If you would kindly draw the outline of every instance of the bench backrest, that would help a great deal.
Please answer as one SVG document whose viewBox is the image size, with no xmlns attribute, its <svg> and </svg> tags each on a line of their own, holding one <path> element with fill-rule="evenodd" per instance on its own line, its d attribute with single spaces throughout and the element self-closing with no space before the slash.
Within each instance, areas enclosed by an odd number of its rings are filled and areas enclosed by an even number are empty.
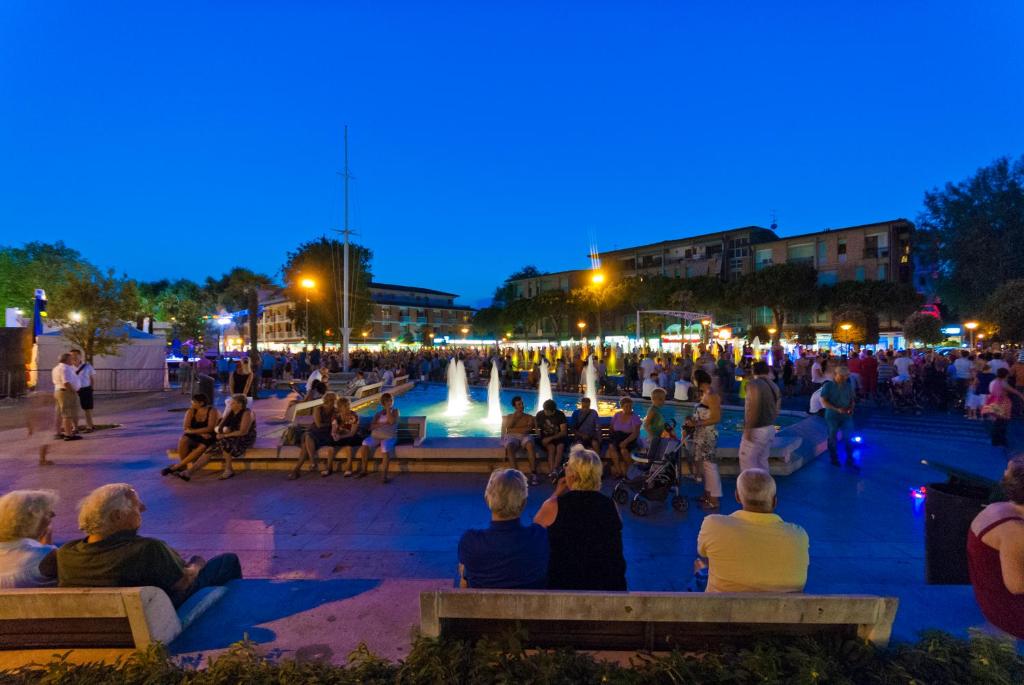
<svg viewBox="0 0 1024 685">
<path fill-rule="evenodd" d="M 888 643 L 898 603 L 898 598 L 859 595 L 743 594 L 639 592 L 631 593 L 593 592 L 474 590 L 445 590 L 421 593 L 421 631 L 425 636 L 470 639 L 496 636 L 518 625 L 527 629 L 527 646 L 622 650 L 670 650 L 676 648 L 706 648 L 715 644 L 742 642 L 758 636 L 792 636 L 830 634 L 864 639 L 882 647 Z"/>
<path fill-rule="evenodd" d="M 77 588 L 9 589 L 0 590 L 0 649 L 99 648 L 133 647 L 144 648 L 154 642 L 170 643 L 182 630 L 182 625 L 168 596 L 157 587 L 134 587 L 130 588 Z"/>
<path fill-rule="evenodd" d="M 397 438 L 398 444 L 412 444 L 417 446 L 424 440 L 426 433 L 426 416 L 400 416 L 397 428 Z M 360 418 L 360 430 L 368 434 L 373 416 L 364 416 Z"/>
<path fill-rule="evenodd" d="M 380 393 L 383 387 L 383 382 L 376 382 L 378 383 L 368 384 L 356 389 L 354 393 L 351 397 L 355 399 L 362 399 L 369 396 Z"/>
</svg>

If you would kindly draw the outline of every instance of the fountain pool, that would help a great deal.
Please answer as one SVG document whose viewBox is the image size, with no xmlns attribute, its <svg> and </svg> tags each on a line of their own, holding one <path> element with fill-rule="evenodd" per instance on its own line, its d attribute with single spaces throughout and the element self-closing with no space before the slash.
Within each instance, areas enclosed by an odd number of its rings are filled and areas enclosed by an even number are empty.
<svg viewBox="0 0 1024 685">
<path fill-rule="evenodd" d="M 406 416 L 427 416 L 427 438 L 464 437 L 499 437 L 501 424 L 487 423 L 488 406 L 486 386 L 468 388 L 470 403 L 463 414 L 448 415 L 448 389 L 444 384 L 428 383 L 418 383 L 414 388 L 395 398 L 395 406 Z M 536 405 L 536 393 L 524 392 L 514 389 L 502 389 L 499 395 L 502 414 L 512 413 L 511 400 L 516 395 L 522 396 L 528 412 Z M 720 433 L 741 433 L 742 411 L 725 409 L 723 413 L 723 420 L 719 427 Z M 579 405 L 579 396 L 555 393 L 552 397 L 568 417 Z M 665 404 L 664 411 L 666 418 L 675 418 L 680 425 L 684 418 L 693 412 L 693 406 Z M 597 406 L 600 416 L 611 416 L 617 409 L 616 403 L 600 399 Z M 776 423 L 782 427 L 801 421 L 805 417 L 781 415 Z M 642 417 L 646 413 L 649 402 L 634 399 L 634 411 Z M 377 404 L 359 409 L 360 414 L 369 415 L 378 410 Z"/>
</svg>

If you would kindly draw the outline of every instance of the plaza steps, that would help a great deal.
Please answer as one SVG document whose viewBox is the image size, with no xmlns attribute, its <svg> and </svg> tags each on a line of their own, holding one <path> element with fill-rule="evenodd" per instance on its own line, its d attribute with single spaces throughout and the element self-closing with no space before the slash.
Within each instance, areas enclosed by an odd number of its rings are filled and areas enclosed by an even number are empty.
<svg viewBox="0 0 1024 685">
<path fill-rule="evenodd" d="M 941 436 L 946 439 L 986 442 L 990 441 L 990 425 L 984 421 L 971 421 L 959 415 L 932 412 L 919 415 L 905 414 L 894 414 L 888 411 L 880 410 L 858 411 L 856 422 L 858 428 L 890 432 L 919 437 L 932 437 Z"/>
</svg>

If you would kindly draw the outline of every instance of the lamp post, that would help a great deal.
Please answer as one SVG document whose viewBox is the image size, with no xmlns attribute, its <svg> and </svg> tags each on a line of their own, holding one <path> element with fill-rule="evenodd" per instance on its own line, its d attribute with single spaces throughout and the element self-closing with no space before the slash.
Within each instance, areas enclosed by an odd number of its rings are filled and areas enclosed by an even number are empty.
<svg viewBox="0 0 1024 685">
<path fill-rule="evenodd" d="M 463 336 L 464 341 L 469 331 L 469 327 L 462 327 L 461 330 Z"/>
<path fill-rule="evenodd" d="M 970 331 L 970 346 L 973 351 L 974 348 L 974 331 L 979 326 L 978 322 L 974 321 L 969 321 L 964 324 L 964 327 Z"/>
<path fill-rule="evenodd" d="M 316 284 L 314 280 L 310 278 L 303 278 L 300 282 L 301 287 L 306 291 L 305 304 L 305 337 L 309 338 L 309 291 L 314 288 Z"/>
<path fill-rule="evenodd" d="M 587 324 L 583 321 L 579 321 L 577 324 L 578 329 L 579 327 L 581 337 L 581 341 L 585 342 L 584 333 L 584 328 L 585 330 Z"/>
<path fill-rule="evenodd" d="M 845 332 L 843 333 L 847 333 L 852 329 L 852 324 L 848 323 L 841 323 L 839 328 Z M 848 356 L 851 348 L 849 339 L 847 340 L 847 352 Z"/>
</svg>

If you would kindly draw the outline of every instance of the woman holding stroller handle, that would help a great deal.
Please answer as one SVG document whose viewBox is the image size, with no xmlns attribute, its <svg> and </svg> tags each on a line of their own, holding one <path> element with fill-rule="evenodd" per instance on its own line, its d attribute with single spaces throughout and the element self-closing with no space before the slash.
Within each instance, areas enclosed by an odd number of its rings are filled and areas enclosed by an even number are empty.
<svg viewBox="0 0 1024 685">
<path fill-rule="evenodd" d="M 639 436 L 641 421 L 640 417 L 633 412 L 633 403 L 631 398 L 625 397 L 620 402 L 620 409 L 613 417 L 611 423 L 612 432 L 607 450 L 606 456 L 611 462 L 611 473 L 614 478 L 625 478 L 631 463 L 631 453 Z"/>
<path fill-rule="evenodd" d="M 707 511 L 719 510 L 722 488 L 717 459 L 717 426 L 721 419 L 721 399 L 714 389 L 710 375 L 701 369 L 693 373 L 700 397 L 699 402 L 693 415 L 687 419 L 687 424 L 694 428 L 693 441 L 694 473 L 702 473 L 704 485 L 704 493 L 700 501 L 701 507 Z"/>
</svg>

